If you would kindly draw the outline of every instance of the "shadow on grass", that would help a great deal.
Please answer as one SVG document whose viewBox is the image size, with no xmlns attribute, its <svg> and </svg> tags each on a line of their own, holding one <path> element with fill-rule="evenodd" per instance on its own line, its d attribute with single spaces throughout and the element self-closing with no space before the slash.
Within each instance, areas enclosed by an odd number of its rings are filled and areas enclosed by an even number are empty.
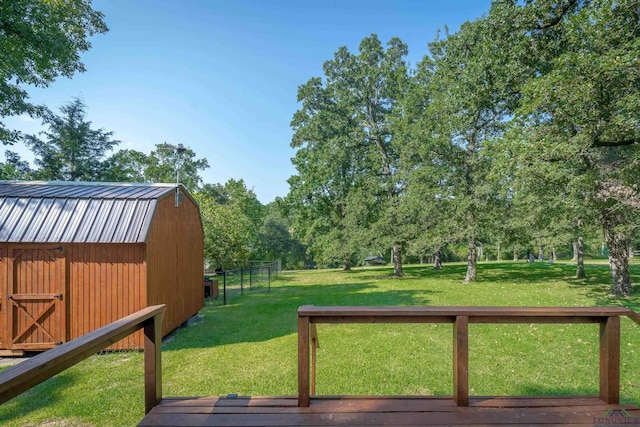
<svg viewBox="0 0 640 427">
<path fill-rule="evenodd" d="M 539 283 L 545 281 L 569 280 L 575 273 L 575 266 L 562 264 L 534 263 L 530 264 L 522 261 L 520 262 L 493 262 L 479 263 L 477 267 L 477 283 L 495 282 L 514 283 Z M 444 264 L 442 269 L 436 270 L 429 266 L 425 265 L 409 266 L 404 269 L 407 278 L 415 278 L 441 280 L 449 280 L 461 282 L 465 279 L 467 268 L 466 264 L 458 263 L 454 264 Z"/>
<path fill-rule="evenodd" d="M 208 304 L 200 313 L 205 316 L 203 321 L 196 326 L 179 331 L 175 340 L 164 347 L 168 351 L 186 348 L 205 348 L 244 342 L 260 342 L 297 333 L 297 308 L 303 305 L 330 306 L 362 305 L 366 306 L 413 305 L 429 305 L 434 293 L 442 292 L 424 287 L 413 289 L 390 289 L 388 284 L 397 284 L 397 288 L 403 288 L 403 282 L 414 280 L 440 282 L 461 283 L 466 271 L 466 264 L 445 264 L 442 270 L 434 270 L 431 265 L 414 265 L 405 267 L 405 278 L 391 279 L 393 267 L 389 266 L 359 268 L 346 272 L 335 270 L 335 280 L 340 283 L 308 284 L 298 283 L 295 273 L 280 275 L 270 291 L 261 290 L 231 297 L 226 306 L 220 303 Z M 530 264 L 522 262 L 488 262 L 478 264 L 478 282 L 514 284 L 547 282 L 556 283 L 578 288 L 598 305 L 621 305 L 640 312 L 640 296 L 636 290 L 631 298 L 609 298 L 608 293 L 610 274 L 607 266 L 586 266 L 587 277 L 583 279 L 574 279 L 576 265 L 557 263 L 553 264 L 539 263 Z M 632 278 L 637 281 L 640 268 L 634 268 Z M 384 287 L 377 284 L 380 279 L 388 282 Z"/>
<path fill-rule="evenodd" d="M 60 401 L 60 394 L 65 393 L 67 389 L 78 381 L 77 375 L 70 372 L 64 372 L 52 378 L 9 401 L 0 406 L 0 425 L 5 422 L 14 421 L 25 416 L 25 414 L 55 405 Z"/>
<path fill-rule="evenodd" d="M 192 327 L 178 331 L 174 340 L 164 346 L 163 351 L 167 351 L 190 348 L 206 348 L 230 344 L 249 342 L 259 342 L 297 333 L 297 308 L 304 305 L 328 306 L 333 305 L 348 306 L 352 305 L 365 306 L 388 305 L 429 305 L 429 295 L 435 292 L 431 290 L 382 290 L 371 282 L 325 284 L 298 286 L 274 286 L 270 292 L 253 293 L 249 296 L 233 299 L 228 305 L 207 306 L 199 312 L 205 317 L 202 322 Z"/>
</svg>

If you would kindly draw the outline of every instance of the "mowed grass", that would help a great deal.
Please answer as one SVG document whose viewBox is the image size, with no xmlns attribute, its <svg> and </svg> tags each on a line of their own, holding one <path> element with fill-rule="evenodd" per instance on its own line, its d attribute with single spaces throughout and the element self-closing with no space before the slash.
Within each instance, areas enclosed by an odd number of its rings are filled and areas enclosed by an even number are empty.
<svg viewBox="0 0 640 427">
<path fill-rule="evenodd" d="M 466 265 L 450 264 L 436 272 L 428 266 L 408 266 L 402 279 L 391 278 L 391 267 L 359 268 L 351 272 L 333 270 L 284 273 L 272 283 L 272 290 L 233 298 L 228 305 L 211 304 L 202 309 L 203 321 L 193 326 L 179 330 L 163 348 L 163 396 L 264 395 L 295 395 L 297 391 L 297 308 L 302 305 L 426 305 L 567 306 L 620 305 L 640 311 L 640 291 L 636 290 L 631 298 L 613 298 L 608 295 L 610 276 L 607 266 L 587 266 L 587 280 L 573 279 L 575 266 L 558 264 L 480 263 L 477 283 L 462 284 Z M 319 338 L 317 394 L 428 395 L 452 395 L 452 327 L 447 324 L 370 324 L 366 325 L 318 325 Z M 470 325 L 470 389 L 472 395 L 535 395 L 598 394 L 598 325 L 550 325 L 526 324 L 522 325 Z M 144 417 L 142 353 L 126 352 L 94 356 L 0 407 L 0 425 L 134 425 Z M 622 320 L 621 357 L 621 400 L 640 404 L 640 327 L 626 318 Z M 636 284 L 640 278 L 640 266 L 633 266 L 632 279 Z"/>
</svg>

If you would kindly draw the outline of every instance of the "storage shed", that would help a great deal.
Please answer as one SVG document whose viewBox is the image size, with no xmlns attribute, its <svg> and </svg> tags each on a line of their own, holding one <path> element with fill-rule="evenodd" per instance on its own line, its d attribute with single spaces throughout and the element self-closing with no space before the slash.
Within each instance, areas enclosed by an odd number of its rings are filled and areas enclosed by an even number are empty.
<svg viewBox="0 0 640 427">
<path fill-rule="evenodd" d="M 198 312 L 204 306 L 203 283 L 203 230 L 198 205 L 183 187 L 172 184 L 157 184 L 0 181 L 0 352 L 6 354 L 45 350 L 82 335 L 148 306 L 159 304 L 168 305 L 163 320 L 163 335 L 167 334 Z M 114 344 L 111 349 L 137 349 L 143 347 L 142 331 Z"/>
</svg>

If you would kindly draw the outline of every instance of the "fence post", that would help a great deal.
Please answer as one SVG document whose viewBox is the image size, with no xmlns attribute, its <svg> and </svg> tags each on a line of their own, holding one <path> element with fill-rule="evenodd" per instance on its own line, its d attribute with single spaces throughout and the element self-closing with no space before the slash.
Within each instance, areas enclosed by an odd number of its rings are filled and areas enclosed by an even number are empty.
<svg viewBox="0 0 640 427">
<path fill-rule="evenodd" d="M 227 302 L 226 289 L 226 272 L 224 272 L 223 275 L 223 303 L 225 306 Z"/>
<path fill-rule="evenodd" d="M 269 265 L 268 268 L 268 291 L 270 292 L 271 273 L 271 265 Z"/>
</svg>

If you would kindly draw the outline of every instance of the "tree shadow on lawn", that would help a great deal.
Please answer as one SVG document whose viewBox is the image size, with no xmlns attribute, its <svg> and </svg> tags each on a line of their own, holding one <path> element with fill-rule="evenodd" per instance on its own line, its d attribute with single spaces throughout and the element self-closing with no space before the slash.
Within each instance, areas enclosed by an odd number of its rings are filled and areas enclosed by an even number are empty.
<svg viewBox="0 0 640 427">
<path fill-rule="evenodd" d="M 496 282 L 509 283 L 536 283 L 555 280 L 566 280 L 575 274 L 575 266 L 560 264 L 534 263 L 530 264 L 523 261 L 521 262 L 499 262 L 477 263 L 477 278 L 476 283 Z M 405 267 L 408 276 L 425 279 L 463 281 L 465 277 L 467 268 L 466 264 L 445 264 L 441 270 L 435 270 L 429 266 L 422 265 Z"/>
<path fill-rule="evenodd" d="M 640 280 L 640 266 L 634 266 L 630 268 L 630 277 L 632 285 L 631 290 L 631 294 L 627 297 L 617 297 L 611 294 L 612 278 L 610 269 L 608 264 L 606 265 L 595 265 L 585 266 L 586 273 L 586 277 L 581 279 L 571 278 L 567 280 L 572 288 L 578 288 L 583 290 L 585 296 L 595 301 L 596 306 L 616 306 L 625 307 L 631 309 L 637 313 L 640 313 L 640 286 L 637 284 Z"/>
<path fill-rule="evenodd" d="M 361 306 L 428 305 L 431 300 L 427 297 L 437 291 L 427 290 L 382 290 L 373 283 L 361 282 L 353 284 L 325 284 L 298 286 L 274 286 L 271 291 L 251 294 L 234 300 L 226 306 L 207 306 L 199 312 L 205 317 L 200 323 L 177 331 L 175 338 L 164 346 L 163 351 L 191 348 L 207 348 L 230 344 L 265 341 L 292 334 L 297 334 L 297 309 L 304 305 L 329 306 L 335 305 L 344 306 Z"/>
<path fill-rule="evenodd" d="M 0 425 L 5 422 L 14 421 L 23 417 L 27 414 L 57 404 L 60 400 L 60 394 L 65 393 L 67 389 L 78 382 L 78 374 L 69 371 L 65 371 L 32 388 L 28 391 L 5 403 L 0 406 Z"/>
</svg>

